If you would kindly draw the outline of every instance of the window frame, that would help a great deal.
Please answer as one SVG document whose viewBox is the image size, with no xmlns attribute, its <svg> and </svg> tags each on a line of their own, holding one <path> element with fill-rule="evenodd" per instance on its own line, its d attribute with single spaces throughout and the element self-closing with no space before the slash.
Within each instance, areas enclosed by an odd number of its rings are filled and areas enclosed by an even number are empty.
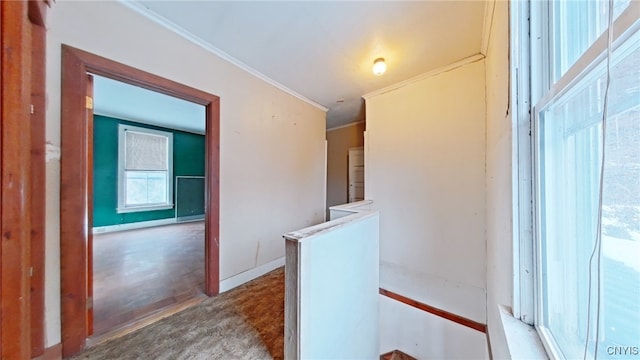
<svg viewBox="0 0 640 360">
<path fill-rule="evenodd" d="M 118 124 L 118 168 L 117 197 L 118 197 L 116 210 L 118 214 L 123 213 L 173 209 L 174 205 L 173 196 L 173 133 L 168 131 L 164 131 L 137 126 L 124 124 Z M 132 131 L 150 135 L 166 137 L 168 141 L 167 150 L 167 179 L 166 190 L 167 202 L 158 204 L 130 205 L 126 205 L 126 172 L 125 165 L 126 143 L 125 135 L 127 131 Z"/>
<path fill-rule="evenodd" d="M 512 146 L 513 150 L 512 189 L 514 202 L 513 213 L 513 317 L 535 327 L 547 354 L 552 358 L 563 358 L 548 329 L 542 326 L 542 289 L 541 246 L 539 230 L 538 175 L 535 168 L 540 156 L 537 151 L 539 112 L 568 92 L 603 61 L 606 61 L 608 37 L 606 29 L 594 42 L 558 80 L 554 82 L 553 47 L 551 26 L 553 13 L 551 2 L 533 1 L 512 1 L 510 5 L 511 51 L 511 102 L 513 106 L 513 129 Z M 624 11 L 614 21 L 612 27 L 613 34 L 611 53 L 640 29 L 640 1 L 631 1 Z"/>
<path fill-rule="evenodd" d="M 530 18 L 531 8 L 529 1 L 511 1 L 510 6 L 510 21 L 511 37 L 510 42 L 511 74 L 511 102 L 514 115 L 512 119 L 513 134 L 512 139 L 512 160 L 514 165 L 512 169 L 512 196 L 514 203 L 512 214 L 513 224 L 512 230 L 513 242 L 513 298 L 512 311 L 514 317 L 529 325 L 534 325 L 534 295 L 533 291 L 535 282 L 533 228 L 533 191 L 532 177 L 533 167 L 532 157 L 531 102 L 532 81 L 531 74 L 532 60 L 530 54 L 536 43 L 533 39 L 539 39 L 534 33 Z"/>
</svg>

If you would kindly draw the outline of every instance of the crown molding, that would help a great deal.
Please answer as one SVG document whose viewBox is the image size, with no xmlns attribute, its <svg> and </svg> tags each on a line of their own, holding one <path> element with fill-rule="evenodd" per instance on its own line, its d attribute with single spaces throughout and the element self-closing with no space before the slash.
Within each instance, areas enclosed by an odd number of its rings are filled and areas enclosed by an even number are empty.
<svg viewBox="0 0 640 360">
<path fill-rule="evenodd" d="M 344 128 L 354 126 L 365 123 L 367 121 L 356 121 L 358 122 L 353 122 L 346 124 L 329 128 L 326 130 L 327 132 Z"/>
<path fill-rule="evenodd" d="M 482 41 L 480 53 L 485 56 L 487 55 L 491 34 L 496 4 L 496 0 L 486 0 L 485 4 L 484 15 L 483 28 Z"/>
<path fill-rule="evenodd" d="M 432 70 L 392 85 L 373 91 L 362 96 L 366 100 L 382 94 L 390 92 L 425 79 L 439 74 L 453 70 L 462 66 L 476 62 L 485 59 L 484 55 L 478 53 L 478 54 L 471 56 L 450 64 Z"/>
<path fill-rule="evenodd" d="M 328 108 L 306 97 L 263 74 L 211 44 L 171 21 L 147 8 L 141 4 L 135 1 L 119 0 L 119 2 L 128 8 L 150 20 L 181 36 L 187 40 L 201 47 L 209 52 L 241 69 L 275 87 L 327 113 Z"/>
</svg>

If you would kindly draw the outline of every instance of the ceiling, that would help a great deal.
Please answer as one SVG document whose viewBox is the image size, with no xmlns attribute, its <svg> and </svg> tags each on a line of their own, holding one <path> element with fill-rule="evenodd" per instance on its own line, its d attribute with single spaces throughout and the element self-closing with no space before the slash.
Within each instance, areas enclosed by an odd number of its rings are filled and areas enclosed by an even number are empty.
<svg viewBox="0 0 640 360">
<path fill-rule="evenodd" d="M 136 122 L 201 134 L 205 134 L 205 107 L 200 105 L 139 87 L 93 74 L 94 78 L 93 92 L 94 98 L 94 114 L 103 115 Z"/>
<path fill-rule="evenodd" d="M 261 1 L 142 1 L 125 2 L 128 6 L 188 37 L 206 45 L 211 50 L 255 74 L 300 97 L 327 108 L 327 129 L 364 119 L 363 95 L 480 53 L 483 39 L 485 1 L 291 1 L 287 2 Z M 388 71 L 382 76 L 373 76 L 372 71 L 373 59 L 385 57 Z"/>
</svg>

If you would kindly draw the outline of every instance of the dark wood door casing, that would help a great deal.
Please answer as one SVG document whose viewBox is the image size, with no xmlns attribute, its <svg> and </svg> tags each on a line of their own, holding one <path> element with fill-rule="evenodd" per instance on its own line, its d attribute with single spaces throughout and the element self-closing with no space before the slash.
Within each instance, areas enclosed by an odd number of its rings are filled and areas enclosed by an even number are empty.
<svg viewBox="0 0 640 360">
<path fill-rule="evenodd" d="M 35 0 L 31 1 L 0 1 L 0 78 L 1 82 L 0 93 L 0 169 L 2 186 L 0 196 L 0 358 L 30 358 L 42 354 L 44 342 L 44 190 L 45 56 L 45 21 L 48 2 Z"/>
<path fill-rule="evenodd" d="M 31 263 L 31 358 L 42 355 L 44 351 L 45 303 L 44 293 L 45 281 L 45 197 L 46 190 L 45 177 L 45 164 L 46 92 L 46 53 L 46 30 L 45 25 L 47 5 L 44 1 L 29 1 L 29 17 L 32 23 L 31 30 L 32 46 L 31 50 L 32 58 L 31 104 L 33 105 L 33 112 L 31 116 Z"/>
<path fill-rule="evenodd" d="M 31 33 L 27 3 L 1 1 L 0 5 L 1 43 L 1 71 L 2 89 L 0 137 L 1 157 L 0 156 L 2 182 L 0 216 L 1 214 L 0 247 L 0 280 L 1 302 L 0 314 L 1 358 L 30 358 L 30 284 L 29 269 L 31 261 L 30 256 L 30 203 L 31 199 L 30 182 L 30 115 L 29 106 L 31 98 L 30 86 L 31 72 Z"/>
<path fill-rule="evenodd" d="M 219 289 L 219 97 L 84 51 L 63 45 L 62 50 L 61 156 L 60 215 L 62 336 L 63 356 L 69 356 L 83 350 L 89 330 L 87 324 L 87 299 L 88 253 L 87 242 L 90 238 L 92 228 L 89 204 L 92 200 L 91 185 L 92 157 L 87 149 L 92 148 L 91 125 L 92 119 L 86 120 L 86 104 L 87 74 L 99 75 L 193 102 L 206 107 L 206 131 L 205 138 L 206 160 L 205 171 L 206 185 L 205 220 L 205 293 L 210 296 L 218 295 Z"/>
<path fill-rule="evenodd" d="M 93 291 L 93 234 L 91 230 L 93 222 L 93 166 L 87 167 L 87 191 L 88 195 L 87 202 L 87 223 L 90 224 L 87 234 L 86 248 L 87 260 L 87 275 L 86 279 L 87 283 L 87 293 L 88 303 L 86 307 L 87 336 L 91 336 L 94 332 Z M 93 130 L 93 76 L 87 73 L 85 97 L 85 121 L 87 125 L 87 138 L 88 138 L 86 151 L 89 162 L 93 164 L 93 152 L 94 149 L 92 140 L 94 135 Z"/>
</svg>

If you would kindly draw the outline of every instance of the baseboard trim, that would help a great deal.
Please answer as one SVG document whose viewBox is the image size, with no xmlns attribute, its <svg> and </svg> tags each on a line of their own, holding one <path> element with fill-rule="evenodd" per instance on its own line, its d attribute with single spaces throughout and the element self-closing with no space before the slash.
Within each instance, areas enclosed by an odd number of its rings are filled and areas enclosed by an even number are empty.
<svg viewBox="0 0 640 360">
<path fill-rule="evenodd" d="M 432 314 L 454 322 L 481 332 L 486 334 L 486 325 L 464 317 L 417 301 L 385 289 L 379 288 L 379 294 L 390 298 L 416 308 Z"/>
<path fill-rule="evenodd" d="M 48 347 L 44 349 L 43 354 L 37 357 L 33 358 L 33 360 L 58 360 L 62 359 L 62 343 L 59 343 L 52 346 Z"/>
<path fill-rule="evenodd" d="M 205 215 L 203 214 L 199 214 L 201 215 L 195 215 L 179 217 L 176 217 L 176 222 L 179 223 L 190 222 L 203 220 L 205 219 Z"/>
<path fill-rule="evenodd" d="M 93 234 L 98 234 L 129 230 L 145 228 L 165 225 L 174 224 L 176 223 L 176 218 L 169 218 L 167 219 L 154 220 L 148 221 L 131 223 L 112 225 L 97 227 L 93 227 Z"/>
<path fill-rule="evenodd" d="M 285 256 L 277 259 L 270 262 L 243 272 L 228 278 L 220 281 L 220 293 L 228 291 L 247 282 L 263 275 L 277 268 L 284 266 L 285 262 Z"/>
</svg>

